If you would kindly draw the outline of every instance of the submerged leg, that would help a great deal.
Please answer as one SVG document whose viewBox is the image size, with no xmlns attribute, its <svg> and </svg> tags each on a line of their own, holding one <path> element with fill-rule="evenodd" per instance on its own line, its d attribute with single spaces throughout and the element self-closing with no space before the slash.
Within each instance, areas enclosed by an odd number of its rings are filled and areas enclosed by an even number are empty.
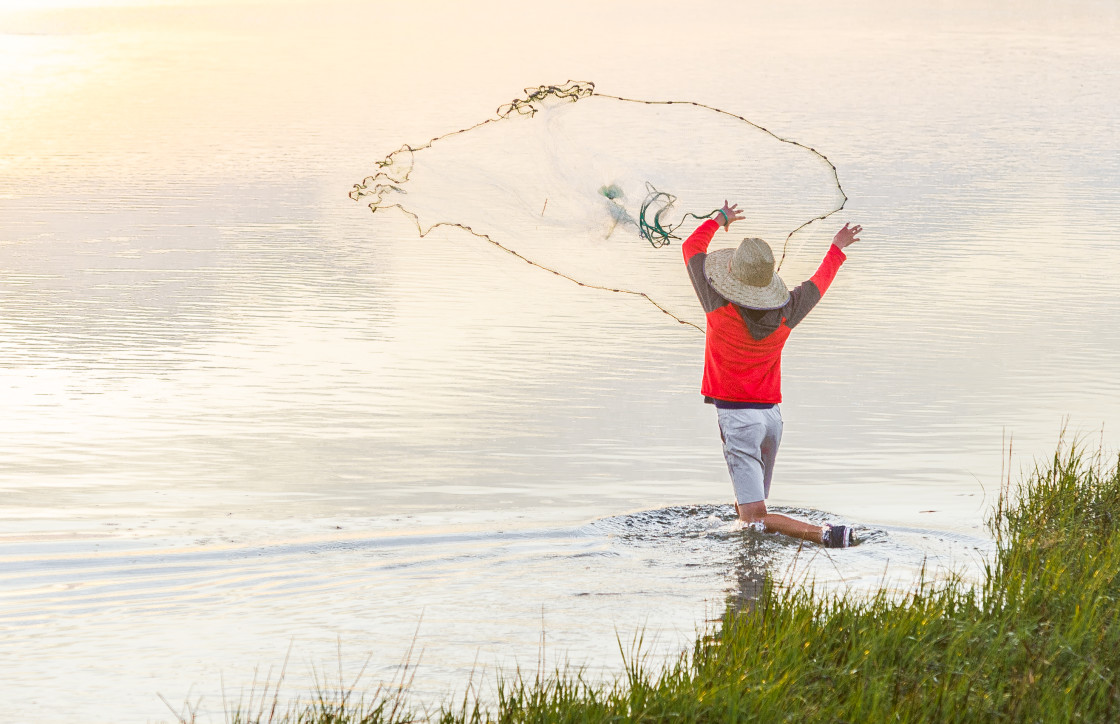
<svg viewBox="0 0 1120 724">
<path fill-rule="evenodd" d="M 748 523 L 761 522 L 766 531 L 781 533 L 789 536 L 816 543 L 823 543 L 824 528 L 780 514 L 768 513 L 765 500 L 752 503 L 736 505 L 738 514 L 740 520 Z"/>
<path fill-rule="evenodd" d="M 725 455 L 737 500 L 755 501 L 736 505 L 740 520 L 749 523 L 761 523 L 766 531 L 779 533 L 829 547 L 847 547 L 852 544 L 851 529 L 847 526 L 818 526 L 780 514 L 769 514 L 765 501 L 769 493 L 777 451 L 780 444 L 783 426 L 778 405 L 761 408 L 716 408 Z"/>
</svg>

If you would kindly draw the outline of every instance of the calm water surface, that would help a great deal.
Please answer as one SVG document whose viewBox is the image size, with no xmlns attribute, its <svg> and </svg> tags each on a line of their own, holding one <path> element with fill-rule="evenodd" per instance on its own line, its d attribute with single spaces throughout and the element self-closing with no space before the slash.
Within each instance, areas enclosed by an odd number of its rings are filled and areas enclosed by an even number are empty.
<svg viewBox="0 0 1120 724">
<path fill-rule="evenodd" d="M 837 586 L 908 585 L 922 565 L 974 575 L 992 548 L 983 523 L 1005 466 L 1015 471 L 1052 452 L 1061 428 L 1111 447 L 1120 424 L 1120 303 L 1115 252 L 1120 218 L 1120 56 L 1115 5 L 1080 1 L 1058 9 L 964 5 L 902 11 L 893 3 L 741 10 L 715 33 L 710 14 L 632 6 L 375 8 L 363 4 L 231 3 L 0 10 L 0 693 L 15 720 L 145 721 L 172 718 L 156 694 L 220 721 L 221 703 L 281 666 L 290 648 L 286 691 L 306 694 L 317 671 L 367 668 L 371 683 L 391 678 L 415 639 L 416 702 L 430 705 L 463 688 L 471 671 L 572 662 L 609 678 L 639 629 L 651 656 L 673 655 L 730 602 L 756 592 L 763 573 Z M 594 80 L 602 91 L 636 98 L 696 100 L 733 111 L 828 152 L 851 199 L 843 217 L 867 228 L 825 301 L 793 336 L 785 359 L 785 433 L 772 502 L 817 520 L 845 520 L 865 528 L 867 544 L 834 556 L 735 529 L 714 415 L 698 398 L 703 341 L 638 300 L 579 289 L 460 233 L 436 232 L 421 242 L 404 217 L 368 214 L 345 195 L 389 150 L 482 120 L 525 87 L 570 78 Z"/>
</svg>

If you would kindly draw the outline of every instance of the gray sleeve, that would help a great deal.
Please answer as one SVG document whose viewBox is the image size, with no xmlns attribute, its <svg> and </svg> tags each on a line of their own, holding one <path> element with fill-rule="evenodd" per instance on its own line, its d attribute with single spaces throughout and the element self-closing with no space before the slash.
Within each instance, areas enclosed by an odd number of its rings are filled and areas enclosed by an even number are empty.
<svg viewBox="0 0 1120 724">
<path fill-rule="evenodd" d="M 785 309 L 786 325 L 792 329 L 805 318 L 821 299 L 822 295 L 816 284 L 812 280 L 807 280 L 790 292 L 790 298 Z"/>
<path fill-rule="evenodd" d="M 709 283 L 704 273 L 704 264 L 707 254 L 702 252 L 692 256 L 687 263 L 688 272 L 695 291 L 699 299 L 705 314 L 709 313 L 727 304 L 727 300 L 720 295 Z"/>
</svg>

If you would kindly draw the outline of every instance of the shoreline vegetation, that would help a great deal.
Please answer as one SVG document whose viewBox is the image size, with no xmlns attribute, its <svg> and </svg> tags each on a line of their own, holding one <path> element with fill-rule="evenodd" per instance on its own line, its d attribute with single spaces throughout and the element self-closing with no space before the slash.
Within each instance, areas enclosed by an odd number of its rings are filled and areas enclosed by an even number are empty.
<svg viewBox="0 0 1120 724">
<path fill-rule="evenodd" d="M 883 589 L 873 593 L 821 593 L 810 585 L 785 588 L 768 579 L 754 605 L 725 613 L 720 629 L 673 662 L 648 670 L 639 662 L 627 662 L 625 673 L 613 683 L 584 683 L 577 669 L 527 679 L 520 675 L 497 681 L 495 703 L 486 707 L 470 696 L 432 711 L 410 708 L 405 684 L 362 694 L 347 690 L 322 691 L 286 708 L 268 694 L 236 705 L 226 715 L 229 722 L 301 724 L 435 722 L 443 724 L 505 722 L 952 721 L 1117 721 L 1120 709 L 1120 459 L 1108 465 L 1102 453 L 1060 447 L 1015 486 L 1006 480 L 989 524 L 998 548 L 978 584 L 956 578 L 921 582 L 905 595 Z M 178 715 L 183 723 L 195 717 Z"/>
</svg>

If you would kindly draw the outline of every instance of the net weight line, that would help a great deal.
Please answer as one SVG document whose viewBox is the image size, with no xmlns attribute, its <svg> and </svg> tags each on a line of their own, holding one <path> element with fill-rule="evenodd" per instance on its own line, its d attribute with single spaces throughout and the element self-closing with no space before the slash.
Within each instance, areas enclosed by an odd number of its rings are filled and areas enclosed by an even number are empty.
<svg viewBox="0 0 1120 724">
<path fill-rule="evenodd" d="M 848 198 L 839 180 L 837 168 L 828 157 L 813 147 L 778 135 L 766 128 L 742 116 L 705 104 L 693 101 L 651 101 L 597 93 L 593 82 L 569 80 L 562 84 L 524 88 L 525 96 L 497 107 L 497 117 L 434 137 L 421 145 L 406 144 L 377 163 L 380 171 L 354 185 L 348 196 L 356 201 L 371 196 L 376 199 L 368 204 L 372 212 L 394 207 L 411 217 L 421 239 L 440 226 L 458 228 L 486 241 L 529 264 L 572 282 L 581 287 L 641 297 L 680 324 L 689 326 L 703 333 L 705 329 L 673 314 L 644 292 L 586 283 L 535 261 L 504 245 L 487 234 L 476 231 L 468 225 L 456 222 L 436 222 L 424 230 L 418 216 L 399 203 L 382 204 L 381 192 L 385 190 L 407 193 L 400 185 L 406 183 L 413 168 L 412 160 L 415 153 L 429 148 L 438 141 L 507 119 L 514 114 L 532 117 L 540 110 L 535 104 L 550 100 L 576 102 L 582 98 L 596 96 L 622 102 L 649 105 L 689 105 L 718 113 L 740 121 L 780 142 L 806 150 L 828 165 L 836 188 L 842 200 L 834 209 L 805 221 L 787 234 L 783 243 L 781 256 L 775 267 L 775 274 L 781 267 L 793 236 L 813 223 L 826 219 L 845 208 Z M 637 224 L 640 236 L 657 249 L 681 238 L 674 233 L 690 217 L 699 220 L 712 218 L 720 211 L 714 210 L 706 215 L 686 213 L 678 224 L 663 223 L 662 217 L 672 206 L 676 199 L 673 195 L 657 189 L 647 182 L 647 196 L 642 204 Z M 407 155 L 408 162 L 403 173 L 395 173 L 400 155 Z M 613 200 L 607 189 L 600 189 L 601 193 Z"/>
<path fill-rule="evenodd" d="M 766 128 L 742 116 L 702 103 L 691 101 L 651 101 L 627 98 L 608 94 L 592 93 L 597 96 L 625 102 L 649 105 L 687 105 L 712 111 L 738 120 L 768 135 L 778 141 L 806 150 L 821 160 L 829 167 L 835 186 L 841 197 L 841 203 L 830 211 L 810 219 L 788 232 L 783 242 L 782 255 L 775 267 L 775 272 L 779 271 L 787 255 L 789 244 L 793 236 L 813 223 L 826 219 L 842 210 L 849 200 L 839 180 L 837 168 L 828 157 L 816 149 L 800 142 L 780 136 Z M 679 224 L 662 229 L 656 222 L 648 225 L 654 239 L 647 239 L 657 247 L 667 244 L 672 239 L 680 239 L 672 233 L 684 223 L 684 217 Z M 645 223 L 645 207 L 653 201 L 652 197 L 654 193 L 672 196 L 648 186 L 651 194 L 643 205 L 643 216 L 642 223 Z M 714 211 L 706 216 L 698 216 L 694 214 L 685 214 L 698 219 L 713 217 L 718 211 Z M 664 240 L 660 243 L 654 242 L 659 236 Z M 569 81 L 563 87 L 574 83 Z M 589 83 L 593 89 L 594 83 Z"/>
</svg>

